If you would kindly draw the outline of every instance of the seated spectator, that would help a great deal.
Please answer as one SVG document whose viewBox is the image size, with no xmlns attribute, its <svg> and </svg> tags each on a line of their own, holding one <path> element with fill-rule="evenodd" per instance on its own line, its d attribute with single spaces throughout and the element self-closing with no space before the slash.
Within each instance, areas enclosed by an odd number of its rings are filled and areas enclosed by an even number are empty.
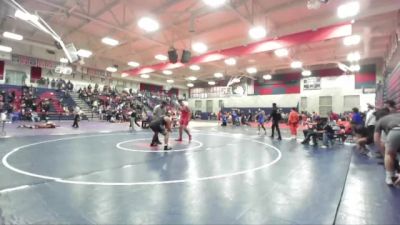
<svg viewBox="0 0 400 225">
<path fill-rule="evenodd" d="M 309 144 L 309 143 L 311 139 L 312 138 L 314 146 L 316 146 L 318 145 L 317 140 L 318 136 L 322 136 L 322 135 L 324 132 L 324 125 L 323 121 L 319 118 L 317 118 L 315 123 L 308 123 L 308 129 L 307 129 L 303 131 L 305 138 L 303 142 L 300 143 L 303 144 Z"/>
</svg>

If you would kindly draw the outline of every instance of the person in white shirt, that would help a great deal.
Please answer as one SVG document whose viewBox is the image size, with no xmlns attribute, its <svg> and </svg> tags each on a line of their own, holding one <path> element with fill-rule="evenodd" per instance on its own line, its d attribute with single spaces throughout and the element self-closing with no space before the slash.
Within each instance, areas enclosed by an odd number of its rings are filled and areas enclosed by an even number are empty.
<svg viewBox="0 0 400 225">
<path fill-rule="evenodd" d="M 375 107 L 373 106 L 374 105 L 368 104 L 368 110 L 366 114 L 365 127 L 367 128 L 367 132 L 368 136 L 367 137 L 366 148 L 369 150 L 371 150 L 371 146 L 374 142 L 374 134 L 376 121 L 375 112 Z"/>
</svg>

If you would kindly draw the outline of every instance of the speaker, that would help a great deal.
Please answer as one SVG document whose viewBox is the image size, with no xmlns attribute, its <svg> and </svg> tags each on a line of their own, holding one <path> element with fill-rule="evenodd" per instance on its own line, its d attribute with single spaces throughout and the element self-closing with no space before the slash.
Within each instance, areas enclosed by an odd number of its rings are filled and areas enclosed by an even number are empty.
<svg viewBox="0 0 400 225">
<path fill-rule="evenodd" d="M 181 59 L 181 63 L 186 63 L 190 62 L 191 56 L 191 52 L 188 50 L 183 50 Z"/>
<path fill-rule="evenodd" d="M 176 49 L 172 48 L 168 51 L 168 56 L 170 64 L 171 63 L 177 63 L 178 61 L 178 55 Z"/>
</svg>

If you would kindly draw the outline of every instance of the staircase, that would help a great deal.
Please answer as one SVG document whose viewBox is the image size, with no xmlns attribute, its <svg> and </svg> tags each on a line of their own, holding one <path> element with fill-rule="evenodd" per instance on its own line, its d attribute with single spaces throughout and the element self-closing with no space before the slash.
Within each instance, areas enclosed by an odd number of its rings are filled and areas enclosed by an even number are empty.
<svg viewBox="0 0 400 225">
<path fill-rule="evenodd" d="M 73 99 L 76 104 L 87 117 L 90 120 L 99 120 L 99 117 L 98 112 L 92 112 L 92 110 L 89 106 L 84 100 L 80 99 L 78 94 L 74 92 L 71 92 L 70 95 L 72 99 Z"/>
</svg>

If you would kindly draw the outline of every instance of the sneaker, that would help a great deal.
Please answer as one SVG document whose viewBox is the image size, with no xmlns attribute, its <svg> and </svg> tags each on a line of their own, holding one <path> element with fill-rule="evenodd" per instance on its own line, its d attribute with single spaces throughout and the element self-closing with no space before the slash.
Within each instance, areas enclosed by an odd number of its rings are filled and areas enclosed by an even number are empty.
<svg viewBox="0 0 400 225">
<path fill-rule="evenodd" d="M 172 150 L 172 148 L 167 146 L 164 146 L 164 150 L 167 151 L 168 150 Z"/>
<path fill-rule="evenodd" d="M 283 139 L 280 137 L 279 136 L 277 140 L 281 141 Z"/>
<path fill-rule="evenodd" d="M 151 143 L 150 146 L 153 147 L 157 146 L 157 144 L 155 143 Z"/>
<path fill-rule="evenodd" d="M 386 184 L 391 186 L 392 184 L 393 186 L 393 178 L 396 178 L 394 177 L 386 176 L 385 180 Z"/>
<path fill-rule="evenodd" d="M 310 144 L 308 142 L 302 141 L 301 144 Z"/>
</svg>

